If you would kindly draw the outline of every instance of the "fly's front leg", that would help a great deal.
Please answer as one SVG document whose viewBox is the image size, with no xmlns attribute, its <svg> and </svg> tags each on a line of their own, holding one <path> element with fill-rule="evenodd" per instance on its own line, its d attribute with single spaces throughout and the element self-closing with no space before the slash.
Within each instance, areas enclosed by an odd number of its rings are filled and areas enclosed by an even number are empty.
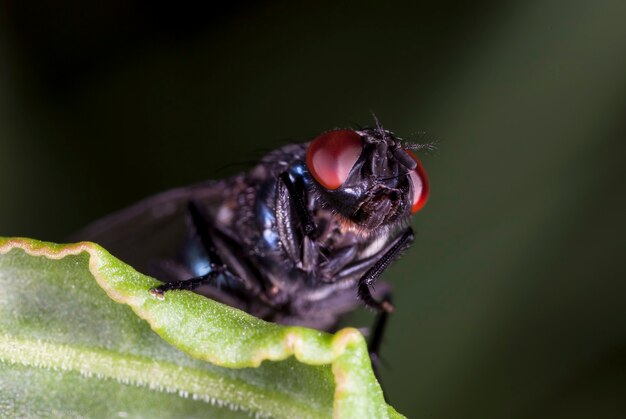
<svg viewBox="0 0 626 419">
<path fill-rule="evenodd" d="M 412 229 L 408 228 L 396 241 L 390 249 L 359 279 L 358 286 L 358 296 L 365 305 L 379 312 L 383 311 L 389 313 L 393 312 L 394 308 L 392 304 L 388 299 L 376 300 L 372 295 L 370 289 L 382 274 L 388 267 L 414 240 L 414 234 Z"/>
<path fill-rule="evenodd" d="M 380 359 L 379 355 L 380 349 L 390 313 L 394 312 L 394 307 L 391 300 L 391 291 L 386 291 L 380 300 L 376 300 L 372 295 L 370 289 L 384 271 L 414 240 L 414 234 L 411 228 L 408 228 L 396 241 L 392 246 L 360 279 L 358 285 L 358 296 L 367 306 L 374 309 L 378 312 L 368 343 L 368 348 L 374 372 L 380 382 L 379 366 L 380 368 Z"/>
<path fill-rule="evenodd" d="M 317 228 L 310 213 L 307 208 L 306 203 L 306 189 L 303 177 L 299 176 L 292 177 L 289 172 L 283 172 L 280 176 L 281 181 L 285 184 L 289 195 L 294 205 L 296 212 L 304 233 L 309 239 L 314 239 Z"/>
<path fill-rule="evenodd" d="M 201 242 L 210 262 L 210 271 L 203 275 L 185 280 L 179 281 L 169 282 L 157 287 L 150 289 L 150 294 L 160 299 L 164 299 L 164 292 L 171 290 L 193 290 L 203 285 L 211 282 L 222 275 L 235 282 L 246 283 L 242 279 L 235 275 L 230 271 L 220 255 L 211 236 L 212 227 L 207 215 L 203 211 L 198 203 L 191 201 L 188 205 L 188 209 L 191 219 L 192 225 Z"/>
</svg>

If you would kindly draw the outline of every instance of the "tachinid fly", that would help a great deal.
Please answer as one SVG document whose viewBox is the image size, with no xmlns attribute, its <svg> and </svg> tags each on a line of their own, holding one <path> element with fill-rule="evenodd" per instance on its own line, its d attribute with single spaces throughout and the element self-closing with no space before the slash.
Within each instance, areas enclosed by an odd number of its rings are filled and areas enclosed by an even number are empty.
<svg viewBox="0 0 626 419">
<path fill-rule="evenodd" d="M 373 295 L 372 287 L 383 272 L 413 241 L 413 232 L 409 224 L 412 215 L 423 207 L 428 197 L 429 188 L 426 174 L 418 159 L 398 137 L 379 126 L 372 128 L 351 130 L 343 128 L 325 132 L 309 143 L 287 145 L 267 154 L 253 169 L 224 180 L 211 181 L 162 193 L 96 222 L 79 233 L 78 238 L 95 241 L 138 270 L 168 282 L 151 291 L 154 296 L 164 299 L 169 290 L 190 289 L 264 319 L 284 324 L 292 324 L 330 330 L 335 327 L 341 315 L 354 309 L 362 303 L 379 313 L 370 342 L 370 351 L 378 350 L 387 314 L 393 310 L 389 286 L 380 283 Z"/>
</svg>

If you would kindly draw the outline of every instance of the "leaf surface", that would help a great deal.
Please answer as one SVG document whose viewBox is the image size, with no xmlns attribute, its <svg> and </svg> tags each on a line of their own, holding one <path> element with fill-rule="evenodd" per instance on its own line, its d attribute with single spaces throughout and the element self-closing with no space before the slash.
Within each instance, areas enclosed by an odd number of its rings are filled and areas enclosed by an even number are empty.
<svg viewBox="0 0 626 419">
<path fill-rule="evenodd" d="M 333 335 L 307 328 L 281 326 L 260 320 L 241 311 L 187 291 L 168 292 L 164 301 L 153 297 L 147 292 L 157 281 L 136 271 L 91 242 L 61 245 L 26 239 L 0 239 L 0 416 L 140 416 L 235 417 L 253 415 L 275 417 L 400 417 L 387 403 L 372 371 L 366 345 L 361 334 L 354 329 L 344 329 Z"/>
</svg>

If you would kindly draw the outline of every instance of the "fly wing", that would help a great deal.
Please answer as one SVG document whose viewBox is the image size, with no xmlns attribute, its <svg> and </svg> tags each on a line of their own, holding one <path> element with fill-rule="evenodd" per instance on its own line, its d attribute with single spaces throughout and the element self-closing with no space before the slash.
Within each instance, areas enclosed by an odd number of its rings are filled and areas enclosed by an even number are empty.
<svg viewBox="0 0 626 419">
<path fill-rule="evenodd" d="M 71 241 L 87 240 L 98 243 L 114 255 L 143 273 L 152 274 L 156 271 L 155 262 L 177 259 L 190 233 L 188 209 L 189 202 L 193 200 L 208 207 L 213 203 L 221 201 L 225 185 L 222 181 L 215 181 L 171 190 L 145 199 L 133 205 L 105 217 L 89 225 L 72 236 Z"/>
</svg>

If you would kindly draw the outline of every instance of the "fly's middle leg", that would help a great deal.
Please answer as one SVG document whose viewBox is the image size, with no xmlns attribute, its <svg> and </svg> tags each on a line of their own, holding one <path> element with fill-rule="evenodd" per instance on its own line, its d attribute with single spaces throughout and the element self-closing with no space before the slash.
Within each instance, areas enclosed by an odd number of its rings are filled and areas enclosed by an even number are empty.
<svg viewBox="0 0 626 419">
<path fill-rule="evenodd" d="M 192 291 L 207 283 L 211 282 L 220 275 L 224 273 L 222 269 L 218 269 L 210 272 L 204 275 L 181 281 L 168 282 L 158 287 L 151 288 L 149 292 L 153 296 L 160 299 L 164 299 L 165 292 L 173 290 L 188 290 Z"/>
<path fill-rule="evenodd" d="M 203 275 L 180 281 L 169 282 L 157 287 L 150 289 L 150 294 L 163 300 L 165 291 L 174 290 L 194 290 L 217 279 L 221 275 L 231 281 L 245 283 L 245 281 L 232 273 L 224 262 L 211 236 L 212 226 L 207 216 L 198 203 L 191 201 L 188 205 L 188 209 L 191 220 L 192 227 L 199 238 L 210 262 L 210 271 Z"/>
<path fill-rule="evenodd" d="M 370 331 L 370 334 L 368 340 L 368 349 L 374 373 L 378 381 L 381 382 L 380 371 L 381 365 L 380 350 L 390 313 L 385 310 L 378 312 L 373 327 Z M 391 305 L 392 300 L 390 291 L 387 291 L 381 300 Z"/>
</svg>

